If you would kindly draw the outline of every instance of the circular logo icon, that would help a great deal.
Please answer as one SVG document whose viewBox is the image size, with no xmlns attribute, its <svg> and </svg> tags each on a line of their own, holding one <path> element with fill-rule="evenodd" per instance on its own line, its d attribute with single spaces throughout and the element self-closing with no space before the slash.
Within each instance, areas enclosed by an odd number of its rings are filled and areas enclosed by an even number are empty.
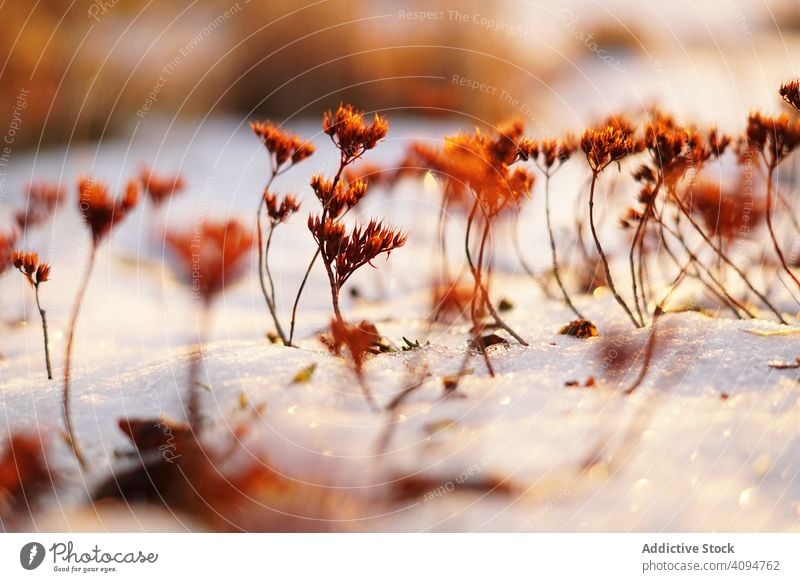
<svg viewBox="0 0 800 582">
<path fill-rule="evenodd" d="M 20 562 L 23 568 L 27 570 L 34 570 L 42 564 L 46 554 L 44 546 L 37 542 L 30 542 L 23 546 L 20 552 Z"/>
</svg>

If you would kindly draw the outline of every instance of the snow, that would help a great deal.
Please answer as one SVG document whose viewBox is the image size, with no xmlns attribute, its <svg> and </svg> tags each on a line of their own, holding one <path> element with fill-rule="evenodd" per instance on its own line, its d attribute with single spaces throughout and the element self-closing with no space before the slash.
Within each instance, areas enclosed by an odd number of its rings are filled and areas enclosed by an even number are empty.
<svg viewBox="0 0 800 582">
<path fill-rule="evenodd" d="M 226 290 L 216 306 L 203 362 L 202 406 L 214 433 L 222 434 L 252 410 L 242 410 L 242 398 L 257 409 L 245 447 L 289 477 L 377 500 L 362 507 L 354 524 L 343 519 L 335 528 L 388 531 L 800 531 L 800 456 L 798 372 L 769 368 L 770 360 L 793 361 L 800 353 L 800 335 L 773 335 L 782 327 L 769 321 L 741 321 L 689 312 L 668 314 L 659 320 L 653 361 L 642 385 L 629 396 L 622 395 L 639 371 L 648 330 L 634 330 L 607 292 L 580 298 L 579 305 L 602 332 L 599 338 L 581 340 L 556 334 L 572 317 L 560 303 L 547 299 L 516 265 L 505 234 L 497 239 L 498 271 L 492 293 L 515 304 L 506 319 L 530 344 L 491 347 L 489 353 L 498 376 L 490 378 L 480 357 L 473 356 L 456 393 L 445 398 L 440 377 L 459 371 L 469 336 L 466 324 L 427 324 L 438 198 L 418 181 L 404 181 L 396 191 L 371 194 L 362 215 L 380 215 L 412 231 L 409 245 L 353 280 L 364 299 L 342 298 L 349 320 L 370 319 L 397 345 L 406 337 L 430 346 L 372 357 L 366 365 L 366 381 L 383 405 L 414 380 L 424 362 L 432 376 L 399 407 L 397 418 L 371 412 L 348 365 L 327 353 L 314 337 L 330 321 L 329 294 L 319 269 L 310 280 L 299 321 L 300 350 L 273 346 L 264 339 L 270 324 L 254 272 Z M 64 489 L 32 527 L 44 529 L 182 529 L 200 527 L 189 520 L 154 511 L 101 517 L 79 505 L 129 444 L 117 427 L 118 418 L 164 416 L 183 420 L 190 349 L 198 337 L 197 305 L 170 273 L 148 207 L 137 210 L 101 250 L 79 324 L 74 361 L 73 404 L 77 433 L 93 469 L 83 480 L 59 438 L 61 382 L 45 380 L 40 331 L 28 287 L 14 273 L 0 280 L 4 326 L 0 335 L 1 434 L 20 430 L 40 433 L 53 445 L 52 467 L 65 477 Z M 193 194 L 174 199 L 163 216 L 172 227 L 189 226 L 193 217 L 237 215 L 250 222 L 265 175 L 263 152 L 242 123 L 215 119 L 196 130 L 173 127 L 157 151 L 146 131 L 130 141 L 103 143 L 90 163 L 85 151 L 49 152 L 17 157 L 5 187 L 10 193 L 33 175 L 73 182 L 80 171 L 90 171 L 118 186 L 144 161 L 164 171 L 179 169 L 188 179 Z M 53 281 L 44 286 L 42 300 L 50 317 L 56 378 L 62 370 L 66 322 L 89 246 L 72 199 L 54 222 L 25 242 L 53 264 Z M 296 287 L 313 250 L 301 214 L 276 233 L 272 259 L 284 322 Z M 303 185 L 314 171 L 330 172 L 331 146 L 320 137 L 317 125 L 298 124 L 291 129 L 316 137 L 320 153 L 275 184 L 279 191 L 299 191 L 307 211 L 316 208 Z M 409 139 L 440 136 L 452 127 L 406 120 L 398 123 L 371 159 L 383 164 L 397 161 Z M 521 220 L 526 257 L 540 269 L 548 265 L 539 192 Z M 394 503 L 385 500 L 394 481 L 410 475 L 428 477 L 445 489 Z M 553 185 L 556 192 L 576 192 L 584 182 L 580 170 L 560 173 Z M 473 482 L 507 482 L 509 492 L 456 489 L 452 484 L 467 477 Z M 607 359 L 611 350 L 632 352 L 631 365 L 616 366 Z M 291 383 L 296 373 L 314 362 L 318 367 L 308 383 Z M 563 223 L 573 206 L 566 194 L 555 213 Z M 687 287 L 674 304 L 692 300 L 697 290 Z M 457 259 L 459 233 L 453 225 L 450 248 Z M 596 380 L 595 387 L 582 387 L 589 376 Z M 586 463 L 601 448 L 600 461 Z M 384 442 L 389 420 L 395 428 Z"/>
</svg>

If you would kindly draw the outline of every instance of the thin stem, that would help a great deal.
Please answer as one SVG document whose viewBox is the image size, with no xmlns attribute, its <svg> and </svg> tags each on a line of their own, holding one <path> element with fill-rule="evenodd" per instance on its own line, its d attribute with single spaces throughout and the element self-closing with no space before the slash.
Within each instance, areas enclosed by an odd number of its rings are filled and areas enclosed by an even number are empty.
<svg viewBox="0 0 800 582">
<path fill-rule="evenodd" d="M 783 269 L 800 289 L 800 281 L 791 270 L 787 263 L 784 255 L 779 245 L 772 221 L 773 191 L 773 184 L 774 172 L 777 166 L 776 161 L 768 162 L 766 201 L 766 220 L 770 236 L 774 249 Z"/>
<path fill-rule="evenodd" d="M 344 320 L 340 310 L 339 301 L 339 294 L 341 286 L 335 274 L 334 274 L 332 265 L 331 265 L 323 254 L 322 257 L 324 266 L 325 266 L 329 281 L 331 291 L 332 305 L 334 312 L 336 318 L 340 324 L 344 325 Z M 321 246 L 324 243 L 320 243 Z"/>
<path fill-rule="evenodd" d="M 469 267 L 475 281 L 476 296 L 479 291 L 484 304 L 492 316 L 496 326 L 504 330 L 508 333 L 519 343 L 524 346 L 530 346 L 527 342 L 509 326 L 502 319 L 489 298 L 488 292 L 481 282 L 481 276 L 473 260 L 469 247 L 469 243 L 472 224 L 475 217 L 475 213 L 480 205 L 477 198 L 467 222 L 467 228 L 465 238 L 465 251 Z M 484 214 L 484 217 L 487 222 L 484 238 L 488 235 L 489 219 Z M 474 296 L 473 301 L 477 300 Z"/>
<path fill-rule="evenodd" d="M 269 233 L 265 247 L 263 240 L 262 217 L 266 202 L 263 194 L 256 213 L 258 257 L 258 269 L 260 286 L 270 314 L 273 320 L 278 335 L 283 343 L 287 344 L 287 338 L 277 315 L 274 283 L 272 277 L 269 267 L 269 256 L 270 244 L 275 225 L 270 225 Z M 272 183 L 279 172 L 274 166 L 271 175 L 265 187 L 264 193 L 266 194 Z M 264 275 L 269 282 L 270 292 L 268 292 Z"/>
<path fill-rule="evenodd" d="M 445 283 L 450 281 L 450 273 L 448 264 L 446 239 L 447 233 L 447 204 L 448 200 L 447 191 L 449 187 L 449 182 L 445 187 L 442 196 L 442 202 L 438 218 L 437 232 L 439 240 L 439 250 L 441 262 L 441 269 L 442 279 Z"/>
<path fill-rule="evenodd" d="M 34 286 L 36 303 L 40 316 L 42 324 L 45 356 L 48 380 L 52 380 L 53 378 L 50 355 L 48 329 L 45 310 L 41 307 L 39 291 L 39 285 L 37 282 Z"/>
<path fill-rule="evenodd" d="M 644 319 L 641 307 L 644 307 L 646 312 L 646 299 L 644 296 L 644 280 L 640 277 L 643 303 L 640 307 L 639 294 L 639 290 L 637 284 L 637 275 L 635 263 L 635 252 L 638 246 L 639 251 L 640 267 L 640 272 L 646 229 L 646 225 L 656 197 L 660 188 L 661 182 L 659 178 L 652 195 L 652 199 L 648 201 L 641 219 L 638 223 L 631 245 L 629 255 L 629 264 L 635 308 L 640 321 L 644 326 Z"/>
<path fill-rule="evenodd" d="M 598 171 L 592 171 L 589 199 L 589 215 L 590 227 L 593 239 L 603 265 L 607 284 L 617 302 L 623 309 L 633 323 L 635 327 L 639 328 L 643 326 L 634 316 L 627 304 L 617 291 L 614 285 L 610 270 L 609 264 L 599 239 L 596 229 L 594 218 L 594 199 L 596 183 L 599 173 Z"/>
<path fill-rule="evenodd" d="M 701 262 L 696 254 L 689 247 L 678 226 L 674 230 L 665 224 L 663 218 L 659 221 L 662 227 L 661 234 L 662 242 L 668 254 L 676 264 L 676 266 L 680 266 L 680 263 L 668 246 L 664 232 L 666 232 L 673 236 L 680 244 L 695 265 L 696 278 L 710 291 L 719 299 L 728 306 L 739 319 L 742 319 L 741 315 L 738 310 L 742 311 L 753 320 L 756 316 L 730 294 L 725 287 L 713 274 L 710 269 Z M 704 272 L 715 286 L 719 287 L 719 292 L 709 283 L 704 280 L 700 275 L 700 271 Z"/>
<path fill-rule="evenodd" d="M 290 332 L 287 345 L 292 346 L 296 321 L 296 316 L 298 305 L 311 271 L 323 248 L 320 242 L 307 268 L 298 290 L 293 304 L 292 315 L 290 325 Z M 348 157 L 342 152 L 340 152 L 340 163 L 336 174 L 331 184 L 331 191 L 333 192 L 341 178 L 344 168 L 349 164 L 359 159 L 364 152 L 363 151 L 352 157 Z M 327 217 L 328 211 L 328 206 L 323 204 L 323 211 L 321 217 L 321 222 L 324 223 Z M 338 319 L 342 320 L 341 315 L 338 311 L 338 293 L 333 307 Z M 332 295 L 335 290 L 332 289 Z"/>
<path fill-rule="evenodd" d="M 88 470 L 88 465 L 79 447 L 74 430 L 70 408 L 70 391 L 71 375 L 72 353 L 77 322 L 96 258 L 97 244 L 93 240 L 87 264 L 73 306 L 68 330 L 63 378 L 62 408 L 67 435 L 68 443 L 82 470 Z"/>
<path fill-rule="evenodd" d="M 553 275 L 563 295 L 566 304 L 579 319 L 586 319 L 573 303 L 560 276 L 557 255 L 556 245 L 551 220 L 550 197 L 550 180 L 551 176 L 549 172 L 545 172 L 545 211 L 547 228 L 550 242 Z"/>
<path fill-rule="evenodd" d="M 733 269 L 746 285 L 764 304 L 769 309 L 774 313 L 781 324 L 788 325 L 788 322 L 784 319 L 782 315 L 766 297 L 766 296 L 755 288 L 743 271 L 731 261 L 723 251 L 718 247 L 714 243 L 691 215 L 688 210 L 678 196 L 673 192 L 672 197 L 681 212 L 706 243 L 722 258 L 725 263 Z"/>
<path fill-rule="evenodd" d="M 296 321 L 296 314 L 300 299 L 312 269 L 322 250 L 318 247 L 309 263 L 297 292 L 293 305 L 290 326 L 290 331 L 287 345 L 292 347 Z"/>
<path fill-rule="evenodd" d="M 287 344 L 287 337 L 281 325 L 277 314 L 276 301 L 276 293 L 273 279 L 269 264 L 269 254 L 272 240 L 275 228 L 275 224 L 271 224 L 269 230 L 266 243 L 264 257 L 264 270 L 266 273 L 270 288 L 270 299 L 267 303 L 269 309 L 275 325 L 276 331 L 284 344 Z"/>
<path fill-rule="evenodd" d="M 192 430 L 198 435 L 202 427 L 202 418 L 200 412 L 199 394 L 198 389 L 200 386 L 200 372 L 203 359 L 203 351 L 208 334 L 211 306 L 207 301 L 204 301 L 201 311 L 197 345 L 192 349 L 189 372 L 189 394 L 187 406 L 187 419 Z"/>
<path fill-rule="evenodd" d="M 548 281 L 543 281 L 535 272 L 525 259 L 522 252 L 519 231 L 520 220 L 519 219 L 519 213 L 515 213 L 513 218 L 514 222 L 511 232 L 512 242 L 519 262 L 525 272 L 539 288 L 545 297 L 549 299 L 556 299 L 555 295 L 548 287 Z"/>
</svg>

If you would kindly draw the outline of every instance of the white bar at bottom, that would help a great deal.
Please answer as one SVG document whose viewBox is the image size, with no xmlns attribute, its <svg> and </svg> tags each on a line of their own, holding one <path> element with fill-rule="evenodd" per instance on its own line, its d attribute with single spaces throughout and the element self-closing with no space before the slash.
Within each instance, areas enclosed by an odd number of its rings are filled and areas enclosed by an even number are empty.
<svg viewBox="0 0 800 582">
<path fill-rule="evenodd" d="M 273 580 L 376 581 L 385 582 L 560 580 L 702 580 L 800 581 L 800 536 L 794 534 L 34 534 L 0 534 L 0 580 L 36 580 L 83 579 L 125 581 L 185 579 L 187 575 L 202 576 L 201 580 Z M 36 542 L 46 551 L 39 566 L 30 570 L 23 567 L 23 561 L 37 561 L 39 545 L 31 558 L 30 544 Z"/>
</svg>

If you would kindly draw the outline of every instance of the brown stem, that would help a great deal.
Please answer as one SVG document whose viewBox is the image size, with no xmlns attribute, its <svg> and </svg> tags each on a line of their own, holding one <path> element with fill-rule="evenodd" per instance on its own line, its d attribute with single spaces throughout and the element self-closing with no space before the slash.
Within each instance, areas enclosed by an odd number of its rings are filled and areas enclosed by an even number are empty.
<svg viewBox="0 0 800 582">
<path fill-rule="evenodd" d="M 612 278 L 609 264 L 599 239 L 596 229 L 594 218 L 594 199 L 596 183 L 599 173 L 598 171 L 592 171 L 592 175 L 589 194 L 589 219 L 591 232 L 597 250 L 603 265 L 607 284 L 617 302 L 623 309 L 637 329 L 643 326 L 634 316 L 627 304 L 617 291 Z"/>
<path fill-rule="evenodd" d="M 480 206 L 477 198 L 467 222 L 467 228 L 465 238 L 465 251 L 469 267 L 475 283 L 475 294 L 473 298 L 473 302 L 478 300 L 478 292 L 485 306 L 491 314 L 496 326 L 503 329 L 519 343 L 524 346 L 530 346 L 527 342 L 509 326 L 504 322 L 495 308 L 490 299 L 488 292 L 482 283 L 480 273 L 473 260 L 469 247 L 469 243 L 472 224 L 474 220 L 476 211 Z M 488 229 L 490 226 L 488 217 L 484 213 L 484 217 L 487 222 L 483 237 L 488 236 Z"/>
<path fill-rule="evenodd" d="M 788 325 L 788 322 L 784 319 L 782 315 L 775 307 L 750 281 L 743 271 L 730 260 L 727 256 L 708 236 L 702 228 L 694 219 L 678 196 L 673 192 L 672 197 L 681 212 L 701 237 L 723 260 L 727 265 L 733 269 L 746 285 L 764 304 L 769 309 L 774 313 L 781 324 Z"/>
<path fill-rule="evenodd" d="M 629 255 L 629 264 L 635 308 L 640 321 L 644 326 L 644 319 L 641 308 L 642 306 L 646 309 L 646 299 L 643 298 L 643 305 L 640 307 L 639 296 L 639 289 L 637 285 L 637 276 L 635 264 L 635 252 L 638 246 L 639 251 L 640 267 L 643 253 L 644 241 L 646 230 L 646 225 L 656 197 L 660 188 L 661 182 L 659 178 L 652 195 L 652 199 L 648 201 L 641 219 L 638 223 L 631 245 Z M 643 295 L 644 284 L 644 280 L 640 278 Z"/>
<path fill-rule="evenodd" d="M 318 247 L 309 263 L 297 292 L 293 305 L 290 326 L 290 331 L 287 345 L 292 347 L 296 321 L 296 314 L 300 299 L 312 269 L 322 250 Z"/>
<path fill-rule="evenodd" d="M 45 357 L 48 380 L 52 380 L 53 378 L 50 355 L 48 329 L 45 310 L 41 307 L 39 291 L 39 282 L 34 285 L 36 303 L 40 316 L 42 325 L 44 345 Z"/>
<path fill-rule="evenodd" d="M 189 424 L 195 435 L 198 435 L 202 428 L 202 418 L 200 412 L 199 394 L 198 389 L 200 386 L 200 372 L 203 359 L 203 352 L 206 340 L 208 336 L 208 331 L 211 308 L 210 302 L 204 301 L 201 309 L 200 324 L 197 343 L 192 349 L 190 357 L 189 378 L 189 394 L 187 406 L 187 417 Z"/>
<path fill-rule="evenodd" d="M 293 341 L 296 319 L 296 314 L 299 302 L 312 269 L 322 250 L 322 243 L 318 243 L 317 248 L 307 268 L 296 295 L 293 305 L 290 327 L 290 332 L 287 345 L 291 346 Z M 348 157 L 342 152 L 340 152 L 340 164 L 331 186 L 331 191 L 334 191 L 341 178 L 344 168 L 358 159 L 363 155 L 363 151 L 352 157 Z M 338 305 L 338 291 L 334 291 L 332 282 L 331 283 L 331 293 L 337 295 L 334 301 L 334 310 L 337 315 L 337 319 L 343 322 Z M 323 205 L 323 211 L 320 219 L 324 223 L 327 217 L 328 209 L 328 205 Z M 329 272 L 329 279 L 332 281 L 331 275 Z"/>
<path fill-rule="evenodd" d="M 777 166 L 776 161 L 768 162 L 766 201 L 766 210 L 765 208 L 767 226 L 774 249 L 783 269 L 800 289 L 800 281 L 791 270 L 779 245 L 772 221 L 773 191 L 773 184 L 774 172 Z"/>
<path fill-rule="evenodd" d="M 62 409 L 67 435 L 67 441 L 82 470 L 88 470 L 88 465 L 79 447 L 74 430 L 70 408 L 70 391 L 71 375 L 72 353 L 77 322 L 96 258 L 97 244 L 93 241 L 85 270 L 72 310 L 68 330 L 63 378 Z"/>
<path fill-rule="evenodd" d="M 288 341 L 279 320 L 275 304 L 275 291 L 274 284 L 269 267 L 269 256 L 270 244 L 275 225 L 270 225 L 269 233 L 265 247 L 263 240 L 262 215 L 265 205 L 265 199 L 262 195 L 256 214 L 258 258 L 258 270 L 260 286 L 270 314 L 275 326 L 277 334 L 285 345 L 289 342 Z M 277 169 L 273 168 L 271 175 L 265 187 L 265 194 L 278 174 Z M 265 274 L 268 281 L 271 292 L 267 291 L 267 281 L 265 281 Z"/>
<path fill-rule="evenodd" d="M 676 239 L 695 265 L 696 278 L 710 291 L 727 306 L 731 309 L 738 319 L 743 319 L 738 310 L 742 311 L 753 320 L 757 316 L 748 310 L 746 306 L 730 295 L 726 288 L 700 260 L 698 256 L 690 249 L 686 241 L 678 229 L 680 227 L 673 229 L 665 224 L 663 220 L 659 220 L 662 227 L 661 235 L 663 244 L 668 254 L 678 267 L 680 263 L 668 246 L 664 232 L 668 233 Z M 718 291 L 709 283 L 704 280 L 700 275 L 700 271 L 704 272 L 712 282 L 720 290 Z"/>
<path fill-rule="evenodd" d="M 565 302 L 578 319 L 586 319 L 573 303 L 560 276 L 557 255 L 556 245 L 551 220 L 550 197 L 550 180 L 551 176 L 549 172 L 545 172 L 545 208 L 546 222 L 550 243 L 553 275 L 562 293 Z"/>
<path fill-rule="evenodd" d="M 439 250 L 441 262 L 441 271 L 442 281 L 446 282 L 450 282 L 450 273 L 448 264 L 446 239 L 447 231 L 447 205 L 448 199 L 447 195 L 448 183 L 442 195 L 442 202 L 438 218 L 438 224 L 437 228 L 439 241 Z"/>
</svg>

